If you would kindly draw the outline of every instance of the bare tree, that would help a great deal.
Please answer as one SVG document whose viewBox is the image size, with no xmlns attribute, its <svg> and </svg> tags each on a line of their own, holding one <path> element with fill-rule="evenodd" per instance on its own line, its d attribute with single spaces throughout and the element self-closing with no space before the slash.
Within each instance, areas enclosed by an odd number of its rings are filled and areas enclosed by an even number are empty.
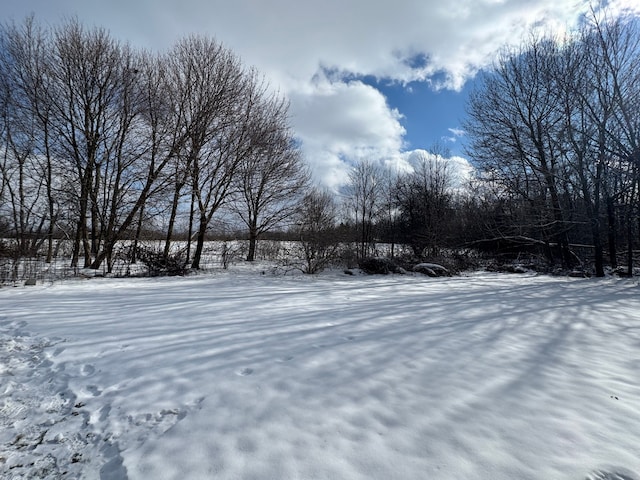
<svg viewBox="0 0 640 480">
<path fill-rule="evenodd" d="M 555 75 L 555 62 L 558 51 L 556 43 L 547 39 L 532 38 L 530 42 L 523 48 L 505 53 L 493 72 L 487 75 L 483 84 L 471 97 L 468 107 L 469 119 L 464 127 L 471 139 L 470 154 L 491 176 L 492 181 L 500 182 L 509 190 L 518 193 L 530 204 L 532 215 L 530 219 L 536 232 L 547 245 L 554 243 L 558 244 L 562 265 L 569 266 L 574 263 L 569 247 L 567 212 L 562 200 L 562 150 L 558 141 L 563 123 L 563 112 L 558 107 L 558 79 Z M 547 248 L 549 261 L 553 261 L 552 248 Z"/>
<path fill-rule="evenodd" d="M 349 172 L 349 181 L 346 188 L 346 197 L 347 207 L 350 211 L 349 216 L 355 219 L 357 237 L 357 255 L 360 259 L 369 255 L 374 247 L 374 228 L 382 211 L 383 203 L 383 172 L 379 165 L 369 161 L 361 161 Z"/>
<path fill-rule="evenodd" d="M 310 179 L 289 127 L 287 119 L 287 104 L 284 99 L 274 95 L 268 95 L 265 89 L 262 102 L 251 120 L 251 137 L 252 149 L 241 160 L 236 177 L 236 196 L 230 206 L 248 230 L 249 236 L 248 262 L 255 259 L 257 240 L 265 233 L 276 227 L 286 227 L 285 222 L 292 220 L 299 207 L 302 194 Z"/>
<path fill-rule="evenodd" d="M 400 207 L 396 193 L 396 189 L 399 184 L 400 173 L 388 167 L 381 170 L 381 177 L 380 188 L 381 199 L 378 222 L 381 238 L 390 244 L 390 256 L 394 258 L 396 246 L 399 240 L 399 225 Z"/>
<path fill-rule="evenodd" d="M 186 133 L 175 126 L 174 115 L 161 98 L 165 92 L 157 66 L 151 58 L 115 41 L 102 29 L 85 30 L 77 21 L 72 21 L 55 30 L 48 72 L 51 79 L 50 97 L 53 128 L 57 138 L 55 153 L 60 162 L 64 161 L 67 199 L 74 201 L 73 213 L 77 222 L 72 262 L 76 266 L 82 249 L 85 267 L 99 268 L 106 259 L 110 270 L 115 246 L 141 217 L 147 202 L 159 187 L 164 168 L 178 153 L 186 139 Z"/>
<path fill-rule="evenodd" d="M 598 132 L 601 136 L 600 151 L 602 156 L 607 155 L 619 169 L 623 176 L 618 183 L 619 192 L 612 192 L 610 181 L 605 184 L 607 195 L 619 198 L 624 205 L 627 242 L 627 273 L 632 276 L 633 268 L 633 249 L 637 239 L 640 216 L 640 122 L 636 113 L 640 105 L 640 74 L 637 67 L 640 57 L 640 20 L 636 17 L 623 17 L 612 20 L 606 19 L 600 20 L 593 15 L 591 28 L 584 37 L 583 43 L 590 54 L 593 81 L 591 86 L 598 100 L 597 105 L 606 108 L 608 114 L 606 127 Z M 592 114 L 593 121 L 597 124 L 602 125 L 600 118 Z"/>
<path fill-rule="evenodd" d="M 88 32 L 76 21 L 71 21 L 55 31 L 49 71 L 52 81 L 51 98 L 53 115 L 55 119 L 55 132 L 60 140 L 57 153 L 58 157 L 70 160 L 69 169 L 75 172 L 75 178 L 71 178 L 70 188 L 77 187 L 77 219 L 72 264 L 77 264 L 82 247 L 85 267 L 89 266 L 98 248 L 98 223 L 99 219 L 98 196 L 102 184 L 100 170 L 107 161 L 106 142 L 112 141 L 112 133 L 119 120 L 112 106 L 120 94 L 119 71 L 121 65 L 119 47 L 104 30 L 95 30 Z"/>
<path fill-rule="evenodd" d="M 431 255 L 437 255 L 445 242 L 444 236 L 451 212 L 451 205 L 452 195 L 451 190 L 453 178 L 452 170 L 446 159 L 438 154 L 430 153 L 421 157 L 413 167 L 413 171 L 409 172 L 398 177 L 394 193 L 399 212 L 399 222 L 404 241 L 411 246 L 416 256 L 421 257 L 426 254 Z"/>
<path fill-rule="evenodd" d="M 257 104 L 257 100 L 240 61 L 232 52 L 212 39 L 193 36 L 177 43 L 168 56 L 168 74 L 179 96 L 181 91 L 184 95 L 179 101 L 183 112 L 181 128 L 188 138 L 180 152 L 182 167 L 189 172 L 192 192 L 192 209 L 197 215 L 196 247 L 191 265 L 195 269 L 199 269 L 207 231 L 212 218 L 230 196 L 233 178 L 240 162 L 249 148 L 249 122 Z"/>
<path fill-rule="evenodd" d="M 29 17 L 21 25 L 11 24 L 3 26 L 0 32 L 0 74 L 1 104 L 3 159 L 0 167 L 6 192 L 9 196 L 12 213 L 13 232 L 18 245 L 17 251 L 21 254 L 34 254 L 45 240 L 47 241 L 47 261 L 51 261 L 53 245 L 53 232 L 58 212 L 58 206 L 54 193 L 54 164 L 52 160 L 51 149 L 53 141 L 51 133 L 50 106 L 46 94 L 49 82 L 46 73 L 46 62 L 47 42 L 45 32 L 35 24 L 33 17 Z"/>
<path fill-rule="evenodd" d="M 339 240 L 336 235 L 337 206 L 333 195 L 325 190 L 312 189 L 303 199 L 297 217 L 297 232 L 304 262 L 302 269 L 303 273 L 314 274 L 320 272 L 335 260 L 340 246 Z"/>
<path fill-rule="evenodd" d="M 615 20 L 597 19 L 595 13 L 577 36 L 562 39 L 534 38 L 520 50 L 507 52 L 493 73 L 488 74 L 482 87 L 472 95 L 466 129 L 472 141 L 469 152 L 482 167 L 487 178 L 502 185 L 505 191 L 520 198 L 522 206 L 528 210 L 519 227 L 546 243 L 548 259 L 553 260 L 552 245 L 557 242 L 564 266 L 570 266 L 574 263 L 569 247 L 570 237 L 582 244 L 590 236 L 594 251 L 594 267 L 597 276 L 604 276 L 603 216 L 605 203 L 610 264 L 616 266 L 617 212 L 624 209 L 629 253 L 636 240 L 638 203 L 639 123 L 633 112 L 640 103 L 640 78 L 636 66 L 640 56 L 640 44 L 637 19 L 619 18 Z M 628 253 L 628 267 L 631 271 L 632 255 Z"/>
<path fill-rule="evenodd" d="M 105 259 L 111 270 L 114 247 L 138 217 L 167 162 L 176 154 L 178 143 L 174 142 L 161 159 L 153 149 L 153 127 L 150 123 L 148 96 L 149 84 L 148 66 L 141 55 L 115 41 L 102 29 L 86 30 L 76 21 L 72 21 L 55 30 L 49 73 L 52 79 L 51 98 L 55 132 L 58 138 L 56 155 L 61 159 L 69 159 L 68 171 L 75 174 L 68 177 L 69 198 L 75 198 L 77 205 L 74 212 L 77 220 L 72 264 L 77 264 L 82 249 L 85 267 L 99 268 Z M 169 143 L 177 139 L 171 133 Z"/>
</svg>

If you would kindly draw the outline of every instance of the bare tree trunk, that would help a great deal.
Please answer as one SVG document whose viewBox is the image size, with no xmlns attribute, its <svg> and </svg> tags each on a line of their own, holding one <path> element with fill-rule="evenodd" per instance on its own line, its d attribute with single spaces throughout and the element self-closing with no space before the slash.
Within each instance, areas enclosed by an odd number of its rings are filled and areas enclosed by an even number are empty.
<svg viewBox="0 0 640 480">
<path fill-rule="evenodd" d="M 137 263 L 137 255 L 138 245 L 141 239 L 141 235 L 144 216 L 144 204 L 140 209 L 134 240 L 131 256 L 131 263 L 133 264 Z"/>
<path fill-rule="evenodd" d="M 176 185 L 174 192 L 168 224 L 163 252 L 164 257 L 168 257 L 170 251 L 173 234 L 177 213 L 180 197 L 180 188 Z"/>
<path fill-rule="evenodd" d="M 258 231 L 257 227 L 255 223 L 249 227 L 249 245 L 247 257 L 247 261 L 253 262 L 255 260 L 256 250 L 258 238 Z"/>
<path fill-rule="evenodd" d="M 609 194 L 606 198 L 607 212 L 607 232 L 608 244 L 609 260 L 612 268 L 616 269 L 618 265 L 617 260 L 617 235 L 616 218 L 614 200 Z"/>
<path fill-rule="evenodd" d="M 634 234 L 633 229 L 635 222 L 633 222 L 633 211 L 635 206 L 633 200 L 636 195 L 636 188 L 638 183 L 637 174 L 637 168 L 634 163 L 632 169 L 633 173 L 632 178 L 633 178 L 632 187 L 629 197 L 630 199 L 627 206 L 626 218 L 627 226 L 627 273 L 629 277 L 633 276 L 633 256 Z"/>
<path fill-rule="evenodd" d="M 190 268 L 197 270 L 201 268 L 201 259 L 204 247 L 205 239 L 207 230 L 208 220 L 205 215 L 200 215 L 200 222 L 197 235 L 196 246 L 192 263 Z"/>
<path fill-rule="evenodd" d="M 626 217 L 627 226 L 627 275 L 631 277 L 633 274 L 633 233 L 632 210 L 632 205 L 627 205 L 627 219 Z"/>
<path fill-rule="evenodd" d="M 194 219 L 195 211 L 195 202 L 196 198 L 195 191 L 192 189 L 190 208 L 189 222 L 188 226 L 187 239 L 186 258 L 187 264 L 190 260 L 191 246 L 193 234 Z"/>
</svg>

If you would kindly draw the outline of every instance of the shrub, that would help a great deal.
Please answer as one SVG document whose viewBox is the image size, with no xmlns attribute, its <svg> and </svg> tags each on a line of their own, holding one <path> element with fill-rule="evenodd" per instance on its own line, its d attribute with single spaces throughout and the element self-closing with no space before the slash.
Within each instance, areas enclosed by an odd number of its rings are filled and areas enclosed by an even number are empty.
<svg viewBox="0 0 640 480">
<path fill-rule="evenodd" d="M 406 273 L 405 270 L 397 265 L 391 259 L 380 257 L 367 257 L 362 259 L 361 259 L 358 266 L 364 272 L 368 274 L 373 274 Z"/>
<path fill-rule="evenodd" d="M 136 256 L 148 269 L 149 276 L 183 276 L 188 272 L 187 261 L 183 252 L 178 252 L 164 256 L 163 252 L 158 251 L 142 246 L 138 246 L 136 250 Z"/>
</svg>

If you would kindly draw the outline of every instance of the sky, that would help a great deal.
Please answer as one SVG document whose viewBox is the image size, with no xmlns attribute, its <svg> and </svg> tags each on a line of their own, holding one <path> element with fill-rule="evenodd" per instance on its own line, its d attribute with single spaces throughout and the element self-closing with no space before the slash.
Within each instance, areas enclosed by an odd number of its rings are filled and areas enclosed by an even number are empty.
<svg viewBox="0 0 640 480">
<path fill-rule="evenodd" d="M 292 125 L 316 180 L 326 187 L 337 188 L 345 183 L 349 169 L 358 161 L 366 160 L 404 168 L 436 144 L 445 145 L 458 165 L 465 165 L 463 120 L 466 100 L 479 70 L 490 67 L 498 51 L 506 45 L 518 44 L 534 27 L 555 33 L 570 30 L 593 7 L 606 3 L 606 8 L 615 15 L 624 10 L 640 13 L 638 0 L 456 0 L 445 2 L 438 0 L 399 0 L 380 2 L 365 0 L 327 0 L 320 2 L 293 0 L 110 0 L 20 0 L 2 6 L 4 19 L 20 21 L 32 12 L 41 23 L 56 25 L 71 17 L 78 18 L 84 25 L 104 27 L 116 38 L 140 47 L 158 51 L 168 50 L 178 39 L 191 34 L 211 35 L 235 52 L 246 64 L 255 67 L 264 74 L 271 85 L 289 98 Z"/>
</svg>

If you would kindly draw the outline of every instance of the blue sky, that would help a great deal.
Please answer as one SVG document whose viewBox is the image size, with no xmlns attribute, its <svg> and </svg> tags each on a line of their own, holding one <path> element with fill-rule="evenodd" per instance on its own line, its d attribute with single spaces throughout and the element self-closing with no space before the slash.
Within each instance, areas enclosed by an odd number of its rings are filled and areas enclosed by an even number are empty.
<svg viewBox="0 0 640 480">
<path fill-rule="evenodd" d="M 300 141 L 304 156 L 319 184 L 336 189 L 345 183 L 352 165 L 364 159 L 408 169 L 412 158 L 419 158 L 435 143 L 445 141 L 456 165 L 465 165 L 461 127 L 466 99 L 479 70 L 489 67 L 503 46 L 517 44 L 535 28 L 548 32 L 562 33 L 572 28 L 586 12 L 604 2 L 612 16 L 628 9 L 640 13 L 638 0 L 412 0 L 379 1 L 363 0 L 232 0 L 20 0 L 3 4 L 3 18 L 20 21 L 32 12 L 42 24 L 54 26 L 73 16 L 89 27 L 97 26 L 107 28 L 114 38 L 154 51 L 165 51 L 180 38 L 192 34 L 202 34 L 214 37 L 232 50 L 248 65 L 254 66 L 265 75 L 271 85 L 289 98 L 292 125 Z"/>
<path fill-rule="evenodd" d="M 470 92 L 474 87 L 474 79 L 468 80 L 460 91 L 446 89 L 434 90 L 428 82 L 412 82 L 405 84 L 377 80 L 368 78 L 362 81 L 377 88 L 386 98 L 390 107 L 398 110 L 402 115 L 401 123 L 406 130 L 405 139 L 407 150 L 422 149 L 428 150 L 437 144 L 442 144 L 450 150 L 452 155 L 463 155 L 464 138 L 462 124 L 465 114 L 465 105 Z"/>
</svg>

